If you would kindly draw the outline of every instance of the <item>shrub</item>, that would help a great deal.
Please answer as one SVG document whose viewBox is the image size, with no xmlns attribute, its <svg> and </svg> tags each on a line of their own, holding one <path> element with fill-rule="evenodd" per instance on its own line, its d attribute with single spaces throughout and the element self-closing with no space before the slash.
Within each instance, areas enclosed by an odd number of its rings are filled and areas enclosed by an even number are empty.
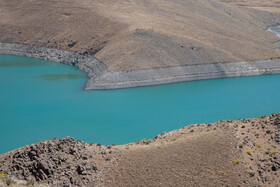
<svg viewBox="0 0 280 187">
<path fill-rule="evenodd" d="M 91 142 L 88 144 L 91 146 L 94 144 Z"/>
<path fill-rule="evenodd" d="M 256 147 L 261 148 L 261 145 L 259 144 L 256 145 L 258 146 Z"/>
<path fill-rule="evenodd" d="M 6 175 L 6 173 L 1 173 L 3 174 L 0 174 L 1 177 L 5 177 Z"/>
<path fill-rule="evenodd" d="M 249 173 L 250 177 L 254 177 L 255 176 L 255 172 L 251 171 Z"/>
<path fill-rule="evenodd" d="M 239 144 L 239 148 L 241 148 L 242 150 L 243 146 L 242 144 L 241 144 Z"/>
<path fill-rule="evenodd" d="M 142 139 L 141 142 L 145 144 L 149 144 L 151 141 L 151 140 L 144 138 L 146 139 Z"/>
<path fill-rule="evenodd" d="M 247 152 L 247 154 L 251 155 L 251 151 L 249 150 L 245 151 Z"/>
<path fill-rule="evenodd" d="M 56 140 L 56 136 L 55 135 L 52 139 L 52 140 Z"/>
<path fill-rule="evenodd" d="M 241 162 L 239 161 L 241 160 L 238 159 L 234 160 L 235 165 L 236 164 L 239 164 Z"/>
<path fill-rule="evenodd" d="M 272 132 L 269 130 L 267 130 L 266 133 L 269 134 Z"/>
<path fill-rule="evenodd" d="M 101 144 L 99 143 L 95 144 L 98 146 L 101 146 Z"/>
<path fill-rule="evenodd" d="M 277 150 L 274 150 L 270 153 L 275 154 L 277 153 Z"/>
<path fill-rule="evenodd" d="M 97 166 L 93 165 L 95 166 L 92 166 L 92 168 L 95 172 L 96 171 L 98 170 Z"/>
</svg>

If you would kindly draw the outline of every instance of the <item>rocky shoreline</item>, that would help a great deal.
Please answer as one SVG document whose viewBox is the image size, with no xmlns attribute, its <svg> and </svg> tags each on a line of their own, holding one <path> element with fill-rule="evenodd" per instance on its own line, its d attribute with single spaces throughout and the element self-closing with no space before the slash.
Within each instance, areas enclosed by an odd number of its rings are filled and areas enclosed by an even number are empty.
<svg viewBox="0 0 280 187">
<path fill-rule="evenodd" d="M 263 117 L 231 121 L 224 121 L 208 124 L 195 124 L 167 133 L 160 134 L 153 139 L 146 139 L 125 145 L 105 145 L 86 143 L 69 137 L 57 140 L 53 139 L 40 142 L 0 155 L 0 185 L 21 186 L 31 185 L 40 186 L 133 186 L 137 184 L 143 186 L 156 186 L 160 184 L 164 186 L 172 185 L 185 186 L 277 186 L 280 181 L 280 113 Z"/>
<path fill-rule="evenodd" d="M 90 80 L 87 85 L 87 89 L 113 89 L 146 86 L 158 85 L 172 83 L 187 81 L 191 81 L 211 79 L 228 78 L 232 77 L 251 76 L 261 75 L 276 74 L 280 74 L 280 59 L 275 59 L 273 60 L 260 61 L 252 62 L 245 62 L 223 63 L 214 63 L 198 65 L 192 65 L 176 67 L 159 68 L 144 70 L 123 71 L 115 72 L 106 72 L 99 76 L 94 79 Z"/>
<path fill-rule="evenodd" d="M 75 52 L 65 51 L 55 49 L 51 48 L 42 47 L 25 45 L 21 44 L 1 43 L 0 44 L 0 54 L 23 56 L 41 59 L 60 63 L 77 66 L 79 69 L 87 73 L 89 80 L 96 78 L 99 75 L 106 71 L 107 67 L 101 62 L 94 57 L 89 55 L 80 54 Z"/>
<path fill-rule="evenodd" d="M 143 70 L 122 71 L 112 72 L 107 71 L 107 67 L 101 62 L 94 57 L 89 55 L 85 55 L 73 52 L 65 51 L 49 48 L 16 44 L 0 43 L 0 54 L 16 55 L 37 58 L 76 66 L 81 70 L 88 74 L 89 79 L 86 85 L 85 89 L 89 90 L 94 89 L 114 89 L 135 87 L 165 84 L 178 82 L 210 79 L 234 77 L 247 76 L 274 74 L 280 74 L 280 59 L 263 60 L 254 62 L 244 62 L 222 63 L 215 63 L 192 65 L 174 67 L 158 68 Z"/>
</svg>

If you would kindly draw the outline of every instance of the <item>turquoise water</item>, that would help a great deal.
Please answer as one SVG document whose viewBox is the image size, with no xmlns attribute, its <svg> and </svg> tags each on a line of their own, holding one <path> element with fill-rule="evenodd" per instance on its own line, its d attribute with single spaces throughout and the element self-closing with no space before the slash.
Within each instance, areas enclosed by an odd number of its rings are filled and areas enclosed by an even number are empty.
<svg viewBox="0 0 280 187">
<path fill-rule="evenodd" d="M 208 123 L 222 120 L 255 117 L 280 112 L 280 75 L 261 76 L 198 81 L 180 83 L 158 86 L 116 90 L 94 91 L 84 91 L 83 87 L 87 80 L 86 74 L 71 66 L 35 59 L 23 57 L 0 55 L 0 143 L 0 154 L 41 140 L 51 139 L 55 136 L 59 138 L 70 136 L 88 142 L 107 144 L 122 144 L 153 137 L 165 131 L 170 131 L 193 123 Z"/>
</svg>

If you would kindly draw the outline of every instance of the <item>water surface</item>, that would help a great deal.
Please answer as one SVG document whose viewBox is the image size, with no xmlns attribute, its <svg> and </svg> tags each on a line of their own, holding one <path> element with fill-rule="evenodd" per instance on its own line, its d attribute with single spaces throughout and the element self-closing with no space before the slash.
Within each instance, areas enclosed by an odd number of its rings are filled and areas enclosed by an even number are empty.
<svg viewBox="0 0 280 187">
<path fill-rule="evenodd" d="M 87 80 L 86 74 L 71 66 L 35 59 L 23 57 L 0 55 L 0 154 L 41 140 L 51 139 L 55 136 L 59 138 L 70 136 L 88 142 L 107 144 L 122 144 L 153 137 L 165 131 L 170 131 L 193 123 L 208 123 L 221 120 L 256 117 L 273 113 L 280 112 L 280 75 L 275 75 L 196 81 L 157 86 L 116 90 L 94 91 L 84 91 L 83 87 Z"/>
</svg>

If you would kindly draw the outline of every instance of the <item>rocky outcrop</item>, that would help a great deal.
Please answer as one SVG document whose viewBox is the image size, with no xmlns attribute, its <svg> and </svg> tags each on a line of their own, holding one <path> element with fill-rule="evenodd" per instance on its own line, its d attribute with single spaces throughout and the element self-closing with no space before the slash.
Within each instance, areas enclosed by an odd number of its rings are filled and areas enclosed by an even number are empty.
<svg viewBox="0 0 280 187">
<path fill-rule="evenodd" d="M 17 179 L 40 181 L 45 181 L 50 184 L 56 184 L 60 186 L 70 186 L 72 185 L 77 186 L 92 185 L 96 182 L 94 176 L 97 176 L 99 169 L 94 161 L 98 158 L 100 147 L 93 145 L 90 146 L 82 141 L 75 141 L 71 136 L 63 139 L 46 141 L 41 142 L 24 147 L 4 156 L 0 162 L 1 166 L 0 173 L 4 173 Z M 88 147 L 91 147 L 90 151 Z"/>
</svg>

